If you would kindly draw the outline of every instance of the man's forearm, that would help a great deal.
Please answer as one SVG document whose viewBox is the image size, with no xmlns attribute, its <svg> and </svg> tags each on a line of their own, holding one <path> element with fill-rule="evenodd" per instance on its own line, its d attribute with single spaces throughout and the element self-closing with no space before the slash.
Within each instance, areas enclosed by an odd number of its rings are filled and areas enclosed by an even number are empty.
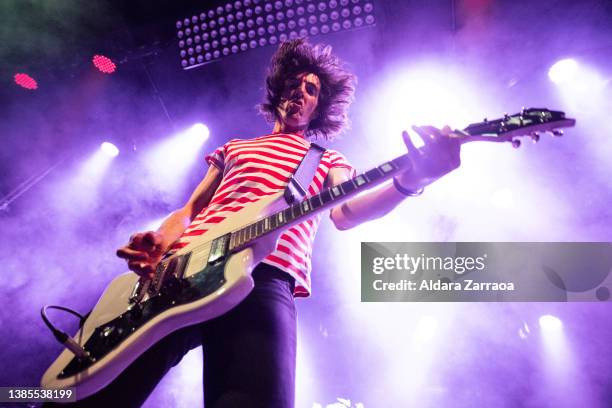
<svg viewBox="0 0 612 408">
<path fill-rule="evenodd" d="M 401 193 L 394 187 L 393 183 L 385 183 L 382 187 L 375 189 L 351 199 L 332 210 L 332 219 L 337 227 L 342 230 L 354 227 L 364 222 L 382 217 L 392 211 L 401 202 L 407 197 Z"/>
<path fill-rule="evenodd" d="M 191 214 L 186 208 L 182 208 L 171 213 L 164 221 L 157 231 L 163 237 L 162 246 L 164 252 L 177 240 L 189 225 L 191 222 Z"/>
</svg>

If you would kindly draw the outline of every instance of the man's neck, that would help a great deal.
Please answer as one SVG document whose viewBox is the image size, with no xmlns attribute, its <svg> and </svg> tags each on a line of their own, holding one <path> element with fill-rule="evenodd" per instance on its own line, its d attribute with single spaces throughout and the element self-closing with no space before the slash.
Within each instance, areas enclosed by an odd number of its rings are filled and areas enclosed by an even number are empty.
<svg viewBox="0 0 612 408">
<path fill-rule="evenodd" d="M 305 133 L 307 129 L 308 128 L 301 128 L 303 129 L 295 128 L 291 128 L 282 123 L 278 121 L 276 121 L 274 127 L 272 131 L 272 133 L 288 133 L 298 135 L 305 138 Z"/>
</svg>

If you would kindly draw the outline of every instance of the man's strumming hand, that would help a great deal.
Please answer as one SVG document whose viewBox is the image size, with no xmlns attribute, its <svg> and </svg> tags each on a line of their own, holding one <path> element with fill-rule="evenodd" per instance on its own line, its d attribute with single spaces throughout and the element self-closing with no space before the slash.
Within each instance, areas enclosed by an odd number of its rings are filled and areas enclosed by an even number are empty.
<svg viewBox="0 0 612 408">
<path fill-rule="evenodd" d="M 165 251 L 163 247 L 163 237 L 161 233 L 150 231 L 133 234 L 128 244 L 118 249 L 116 253 L 118 257 L 126 259 L 129 269 L 141 276 L 146 277 L 152 277 Z"/>
</svg>

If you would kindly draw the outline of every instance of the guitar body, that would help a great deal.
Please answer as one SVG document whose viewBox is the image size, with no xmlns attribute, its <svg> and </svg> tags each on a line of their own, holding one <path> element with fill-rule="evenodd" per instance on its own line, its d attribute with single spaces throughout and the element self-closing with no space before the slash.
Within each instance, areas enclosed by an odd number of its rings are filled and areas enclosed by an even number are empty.
<svg viewBox="0 0 612 408">
<path fill-rule="evenodd" d="M 41 380 L 42 387 L 56 389 L 75 387 L 77 398 L 82 399 L 93 394 L 107 385 L 145 351 L 167 335 L 181 328 L 209 320 L 224 314 L 240 303 L 250 292 L 254 286 L 251 273 L 255 266 L 274 249 L 281 232 L 270 234 L 252 245 L 214 261 L 210 262 L 215 240 L 228 234 L 244 225 L 244 220 L 255 221 L 286 205 L 281 193 L 260 200 L 245 207 L 230 218 L 224 220 L 209 230 L 201 240 L 195 240 L 175 253 L 171 258 L 187 258 L 180 279 L 166 279 L 163 289 L 156 295 L 145 289 L 145 294 L 135 308 L 132 301 L 134 290 L 141 278 L 131 271 L 116 277 L 105 290 L 81 328 L 73 338 L 81 346 L 85 348 L 94 360 L 79 359 L 66 348 L 47 370 Z"/>
</svg>

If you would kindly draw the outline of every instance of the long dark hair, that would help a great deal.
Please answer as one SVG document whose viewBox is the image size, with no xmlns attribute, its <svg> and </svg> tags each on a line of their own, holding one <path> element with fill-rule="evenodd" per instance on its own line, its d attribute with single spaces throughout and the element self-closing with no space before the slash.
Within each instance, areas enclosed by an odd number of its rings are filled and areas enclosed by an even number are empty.
<svg viewBox="0 0 612 408">
<path fill-rule="evenodd" d="M 305 72 L 312 73 L 318 76 L 321 84 L 316 116 L 310 123 L 305 136 L 330 140 L 338 134 L 349 127 L 348 109 L 354 98 L 356 77 L 345 69 L 341 60 L 331 53 L 331 47 L 318 44 L 313 46 L 303 38 L 282 42 L 272 59 L 266 78 L 266 94 L 264 102 L 258 107 L 268 121 L 273 122 L 278 118 L 278 109 L 287 80 Z"/>
</svg>

